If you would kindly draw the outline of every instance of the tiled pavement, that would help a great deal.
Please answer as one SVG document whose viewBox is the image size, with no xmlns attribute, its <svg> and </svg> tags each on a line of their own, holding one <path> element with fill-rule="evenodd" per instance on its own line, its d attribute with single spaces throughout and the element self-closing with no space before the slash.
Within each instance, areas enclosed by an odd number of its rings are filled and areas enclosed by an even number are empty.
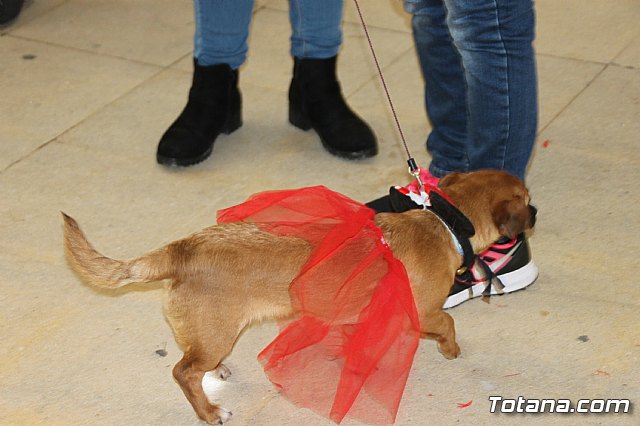
<svg viewBox="0 0 640 426">
<path fill-rule="evenodd" d="M 190 0 L 31 0 L 17 21 L 0 32 L 0 337 L 0 424 L 25 425 L 197 425 L 195 415 L 171 377 L 171 367 L 181 356 L 161 309 L 162 292 L 152 285 L 110 296 L 87 287 L 69 270 L 62 252 L 60 209 L 76 217 L 99 249 L 114 257 L 134 256 L 213 223 L 216 210 L 239 202 L 257 191 L 323 184 L 363 202 L 383 193 L 390 184 L 407 182 L 402 148 L 352 3 L 346 0 L 344 47 L 338 65 L 344 92 L 353 108 L 372 124 L 380 140 L 381 153 L 372 160 L 351 163 L 325 153 L 313 134 L 288 125 L 286 96 L 292 65 L 288 52 L 289 27 L 286 1 L 258 0 L 252 29 L 250 57 L 241 71 L 244 124 L 240 130 L 217 141 L 212 157 L 201 165 L 178 171 L 157 166 L 154 156 L 158 138 L 184 105 L 190 80 L 193 16 Z M 491 394 L 511 398 L 626 398 L 640 404 L 640 288 L 637 282 L 640 218 L 640 3 L 636 0 L 537 0 L 538 30 L 537 48 L 540 83 L 540 134 L 527 180 L 540 211 L 537 228 L 530 240 L 541 277 L 526 291 L 493 299 L 489 305 L 476 299 L 452 310 L 463 355 L 455 361 L 444 361 L 430 340 L 420 345 L 398 416 L 397 425 L 453 424 L 638 424 L 638 414 L 598 415 L 497 415 L 489 412 Z M 360 2 L 410 147 L 419 163 L 428 163 L 423 141 L 428 130 L 421 94 L 422 85 L 410 34 L 409 21 L 399 2 L 365 1 Z M 329 422 L 282 399 L 267 380 L 254 356 L 274 337 L 278 327 L 268 324 L 246 331 L 227 363 L 235 373 L 214 396 L 235 414 L 229 425 L 325 425 Z"/>
</svg>

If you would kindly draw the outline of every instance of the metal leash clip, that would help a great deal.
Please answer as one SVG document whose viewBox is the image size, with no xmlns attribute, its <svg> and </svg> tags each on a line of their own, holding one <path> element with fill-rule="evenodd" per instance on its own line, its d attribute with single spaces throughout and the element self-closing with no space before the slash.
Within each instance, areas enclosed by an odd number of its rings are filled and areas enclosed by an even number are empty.
<svg viewBox="0 0 640 426">
<path fill-rule="evenodd" d="M 409 173 L 417 180 L 418 184 L 418 188 L 420 193 L 424 193 L 425 192 L 424 185 L 421 179 L 420 174 L 420 169 L 417 165 L 415 161 L 411 156 L 407 161 L 409 166 Z"/>
</svg>

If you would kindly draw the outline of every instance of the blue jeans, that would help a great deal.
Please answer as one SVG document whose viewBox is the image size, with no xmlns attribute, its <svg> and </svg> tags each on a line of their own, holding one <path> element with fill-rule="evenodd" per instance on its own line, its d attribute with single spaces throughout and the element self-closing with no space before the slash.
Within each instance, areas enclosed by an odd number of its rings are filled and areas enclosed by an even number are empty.
<svg viewBox="0 0 640 426">
<path fill-rule="evenodd" d="M 194 0 L 196 30 L 194 38 L 194 56 L 200 65 L 229 64 L 232 69 L 237 69 L 245 61 L 248 49 L 248 37 L 254 2 L 253 0 Z M 293 57 L 304 58 L 323 59 L 336 56 L 342 42 L 342 33 L 341 22 L 343 13 L 343 0 L 290 0 L 290 20 L 292 31 L 290 52 Z"/>
<path fill-rule="evenodd" d="M 429 170 L 434 176 L 441 177 L 450 172 L 484 169 L 503 169 L 523 179 L 533 148 L 537 126 L 537 84 L 536 67 L 533 47 L 535 18 L 532 0 L 405 0 L 405 9 L 412 14 L 413 33 L 425 83 L 425 95 L 427 112 L 433 128 L 427 140 L 427 148 L 432 158 Z"/>
</svg>

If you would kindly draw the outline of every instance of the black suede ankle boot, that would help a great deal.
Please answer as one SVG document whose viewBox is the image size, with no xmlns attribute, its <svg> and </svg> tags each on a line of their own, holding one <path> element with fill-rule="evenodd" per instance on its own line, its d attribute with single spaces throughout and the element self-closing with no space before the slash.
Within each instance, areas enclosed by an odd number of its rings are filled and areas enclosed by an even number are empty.
<svg viewBox="0 0 640 426">
<path fill-rule="evenodd" d="M 313 128 L 318 134 L 325 149 L 334 155 L 349 159 L 358 159 L 375 156 L 378 151 L 376 137 L 368 125 L 349 108 L 342 95 L 340 85 L 336 77 L 336 56 L 325 59 L 306 59 L 294 58 L 294 66 L 293 77 L 289 91 L 289 122 L 300 129 L 307 130 Z"/>
<path fill-rule="evenodd" d="M 179 116 L 163 135 L 159 143 L 157 151 L 157 162 L 167 166 L 188 166 L 196 164 L 208 158 L 211 153 L 215 139 L 221 133 L 228 134 L 239 128 L 242 124 L 241 115 L 241 97 L 238 87 L 238 72 L 226 64 L 207 66 L 200 66 L 194 58 L 194 71 L 192 84 L 189 94 L 187 105 Z"/>
</svg>

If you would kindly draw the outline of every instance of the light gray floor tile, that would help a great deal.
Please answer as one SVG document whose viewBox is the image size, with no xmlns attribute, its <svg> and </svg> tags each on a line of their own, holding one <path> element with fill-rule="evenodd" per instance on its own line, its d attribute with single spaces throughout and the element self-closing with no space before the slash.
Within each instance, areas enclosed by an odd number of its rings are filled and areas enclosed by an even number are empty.
<svg viewBox="0 0 640 426">
<path fill-rule="evenodd" d="M 81 52 L 37 42 L 28 41 L 6 35 L 0 42 L 0 55 L 3 59 L 2 77 L 0 81 L 0 90 L 3 95 L 3 101 L 0 105 L 0 171 L 65 131 L 74 126 L 103 106 L 117 98 L 158 71 L 156 67 Z"/>
<path fill-rule="evenodd" d="M 608 156 L 610 160 L 637 163 L 640 159 L 640 150 L 637 143 L 640 132 L 640 109 L 638 105 L 638 93 L 640 93 L 640 70 L 624 68 L 612 65 L 607 67 L 546 129 L 541 139 L 550 141 L 549 147 L 556 146 L 573 149 L 590 155 L 599 154 Z"/>
<path fill-rule="evenodd" d="M 129 159 L 146 166 L 154 166 L 157 145 L 163 133 L 175 119 L 185 106 L 191 81 L 191 73 L 170 69 L 160 72 L 133 89 L 60 137 L 58 141 L 85 148 L 89 154 L 93 150 L 96 156 L 103 154 Z"/>
<path fill-rule="evenodd" d="M 3 297 L 16 303 L 3 304 L 3 334 L 15 336 L 8 345 L 3 346 L 0 396 L 4 424 L 94 424 L 98 425 L 155 423 L 172 424 L 189 424 L 195 421 L 191 408 L 182 402 L 183 396 L 173 380 L 171 373 L 172 366 L 182 356 L 174 342 L 170 329 L 162 316 L 162 291 L 120 292 L 118 297 L 86 288 L 68 268 L 36 263 L 8 263 L 0 258 Z M 167 351 L 166 358 L 155 352 L 160 349 Z"/>
<path fill-rule="evenodd" d="M 36 18 L 27 25 L 19 26 L 10 33 L 21 37 L 106 55 L 159 65 L 168 65 L 192 50 L 193 24 L 194 20 L 192 2 L 188 0 L 173 1 L 169 0 L 145 0 L 132 2 L 123 0 L 69 0 L 63 4 Z"/>
<path fill-rule="evenodd" d="M 635 0 L 620 0 L 611 2 L 596 0 L 536 0 L 537 24 L 537 39 L 536 44 L 537 50 L 541 53 L 570 58 L 605 63 L 612 61 L 640 32 L 636 23 L 640 20 L 640 11 Z"/>
<path fill-rule="evenodd" d="M 604 65 L 590 62 L 540 55 L 537 61 L 539 84 L 539 129 L 545 129 L 552 121 L 556 117 L 587 87 L 604 68 Z"/>
<path fill-rule="evenodd" d="M 24 0 L 23 6 L 17 19 L 12 22 L 1 29 L 0 30 L 1 33 L 8 33 L 15 30 L 21 26 L 25 25 L 34 19 L 46 13 L 68 1 L 69 0 Z"/>
<path fill-rule="evenodd" d="M 585 297 L 625 303 L 639 303 L 638 291 L 629 276 L 629 266 L 636 263 L 635 255 L 640 249 L 640 243 L 634 238 L 629 238 L 631 230 L 640 229 L 640 209 L 634 201 L 640 199 L 638 164 L 623 160 L 613 161 L 602 155 L 585 154 L 577 150 L 552 145 L 537 155 L 529 180 L 539 212 L 536 228 L 532 242 L 534 257 L 542 270 L 547 270 L 550 287 L 561 293 L 571 289 L 555 286 L 555 278 L 573 275 L 578 280 L 572 287 L 578 286 L 580 293 Z M 616 282 L 615 289 L 604 291 L 600 284 L 604 282 Z M 563 265 L 559 269 L 552 265 Z"/>
<path fill-rule="evenodd" d="M 0 207 L 3 237 L 0 243 L 3 251 L 21 256 L 59 265 L 63 263 L 60 210 L 70 214 L 86 227 L 87 232 L 96 245 L 115 257 L 127 257 L 137 255 L 199 229 L 189 227 L 194 215 L 186 214 L 186 210 L 198 212 L 210 218 L 208 224 L 215 223 L 215 210 L 228 205 L 216 200 L 221 194 L 213 190 L 209 179 L 198 173 L 178 174 L 167 171 L 149 161 L 145 167 L 136 159 L 128 159 L 90 148 L 80 147 L 56 142 L 41 150 L 3 175 L 1 188 L 3 203 Z M 215 181 L 220 185 L 233 178 L 228 176 Z M 194 198 L 202 202 L 194 204 Z"/>
<path fill-rule="evenodd" d="M 638 69 L 640 68 L 640 35 L 632 40 L 618 56 L 614 59 L 614 63 L 625 66 L 633 68 Z"/>
</svg>

